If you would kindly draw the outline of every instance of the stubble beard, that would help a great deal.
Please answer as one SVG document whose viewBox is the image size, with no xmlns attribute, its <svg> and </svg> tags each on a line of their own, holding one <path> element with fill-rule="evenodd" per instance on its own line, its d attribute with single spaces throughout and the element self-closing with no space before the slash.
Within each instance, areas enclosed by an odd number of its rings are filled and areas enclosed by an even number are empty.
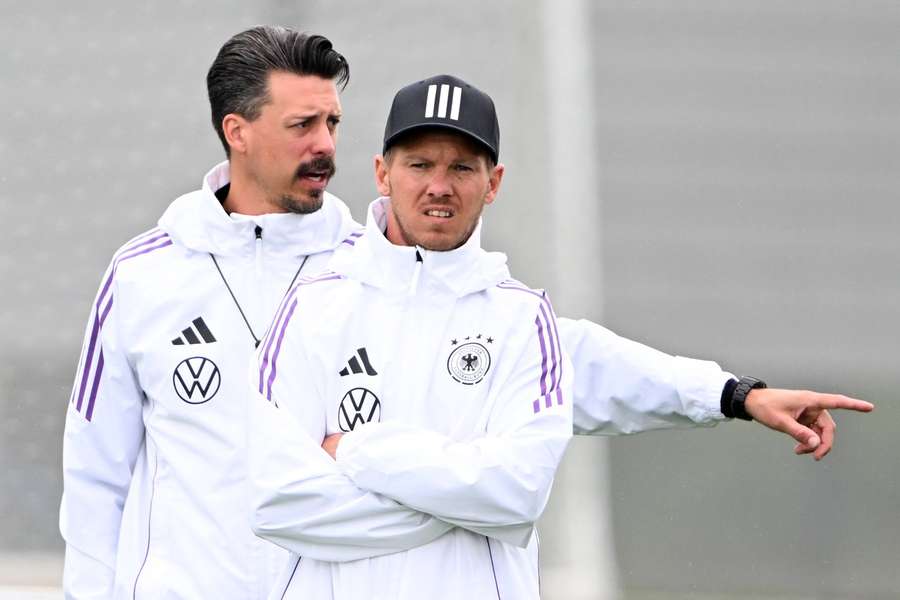
<svg viewBox="0 0 900 600">
<path fill-rule="evenodd" d="M 291 195 L 283 195 L 276 200 L 275 204 L 286 212 L 303 215 L 315 213 L 322 208 L 324 199 L 324 194 L 322 190 L 314 190 L 309 192 L 306 198 L 301 199 Z"/>
<path fill-rule="evenodd" d="M 442 252 L 455 250 L 463 245 L 469 240 L 477 225 L 481 212 L 475 217 L 470 225 L 461 237 L 449 243 L 436 244 L 420 239 L 410 232 L 392 204 L 390 209 L 393 211 L 400 235 L 405 243 L 409 246 L 417 246 L 429 251 L 433 251 Z"/>
<path fill-rule="evenodd" d="M 324 189 L 312 189 L 300 197 L 290 194 L 283 194 L 275 200 L 275 204 L 285 211 L 290 213 L 303 215 L 315 213 L 322 208 L 324 199 Z M 336 173 L 336 166 L 332 156 L 322 156 L 302 164 L 298 168 L 295 174 L 295 182 L 312 173 L 323 173 L 326 179 L 326 185 Z"/>
</svg>

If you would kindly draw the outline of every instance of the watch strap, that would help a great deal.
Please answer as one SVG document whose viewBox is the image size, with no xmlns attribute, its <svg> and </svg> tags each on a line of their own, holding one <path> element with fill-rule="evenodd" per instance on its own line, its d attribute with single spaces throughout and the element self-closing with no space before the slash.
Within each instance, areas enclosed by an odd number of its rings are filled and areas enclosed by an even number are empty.
<svg viewBox="0 0 900 600">
<path fill-rule="evenodd" d="M 747 376 L 742 376 L 736 383 L 732 392 L 730 406 L 731 417 L 749 421 L 753 420 L 747 411 L 745 406 L 746 398 L 753 389 L 762 389 L 767 387 L 766 383 L 756 378 Z"/>
</svg>

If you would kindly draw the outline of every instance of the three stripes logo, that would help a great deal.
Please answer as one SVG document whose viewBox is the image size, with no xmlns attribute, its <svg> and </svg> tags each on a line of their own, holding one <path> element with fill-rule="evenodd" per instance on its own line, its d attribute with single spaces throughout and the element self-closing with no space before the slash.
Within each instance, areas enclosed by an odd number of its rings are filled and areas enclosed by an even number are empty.
<svg viewBox="0 0 900 600">
<path fill-rule="evenodd" d="M 212 399 L 218 391 L 221 383 L 221 376 L 218 367 L 210 360 L 204 357 L 193 357 L 184 360 L 177 366 L 173 374 L 173 385 L 178 396 L 185 402 L 192 404 L 202 404 Z"/>
<path fill-rule="evenodd" d="M 181 331 L 182 336 L 174 338 L 171 343 L 174 345 L 195 344 L 210 343 L 217 342 L 215 338 L 205 323 L 202 317 L 198 317 L 192 321 L 193 328 L 190 326 Z"/>
<path fill-rule="evenodd" d="M 448 118 L 447 110 L 449 102 L 450 106 L 449 120 L 458 120 L 461 106 L 462 89 L 457 86 L 452 86 L 452 101 L 450 100 L 451 86 L 447 84 L 433 84 L 428 86 L 424 118 L 433 118 L 436 116 L 440 118 Z M 435 104 L 437 100 L 437 110 L 435 115 Z M 438 87 L 440 87 L 440 95 L 438 99 Z"/>
<path fill-rule="evenodd" d="M 365 347 L 357 349 L 356 355 L 352 356 L 348 361 L 348 365 L 338 372 L 341 377 L 347 376 L 351 374 L 360 374 L 364 372 L 369 376 L 375 376 L 378 374 L 371 364 Z"/>
</svg>

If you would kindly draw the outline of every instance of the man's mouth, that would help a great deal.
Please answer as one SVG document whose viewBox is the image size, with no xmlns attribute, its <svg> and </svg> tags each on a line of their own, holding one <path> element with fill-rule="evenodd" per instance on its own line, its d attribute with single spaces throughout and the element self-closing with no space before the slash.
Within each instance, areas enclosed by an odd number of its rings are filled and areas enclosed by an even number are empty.
<svg viewBox="0 0 900 600">
<path fill-rule="evenodd" d="M 301 165 L 298 169 L 296 175 L 298 179 L 303 180 L 315 185 L 325 185 L 335 173 L 336 169 L 332 157 L 321 157 Z"/>
<path fill-rule="evenodd" d="M 426 215 L 431 217 L 446 218 L 451 218 L 453 215 L 452 211 L 445 209 L 429 209 L 425 211 Z"/>
<path fill-rule="evenodd" d="M 322 172 L 312 172 L 301 175 L 301 179 L 307 179 L 311 181 L 319 183 L 327 181 L 329 177 L 328 173 Z"/>
</svg>

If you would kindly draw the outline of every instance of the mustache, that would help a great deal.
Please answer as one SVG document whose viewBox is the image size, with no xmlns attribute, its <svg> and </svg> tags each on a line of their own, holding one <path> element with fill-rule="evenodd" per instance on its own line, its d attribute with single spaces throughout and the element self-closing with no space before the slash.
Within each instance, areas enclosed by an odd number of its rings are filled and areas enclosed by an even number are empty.
<svg viewBox="0 0 900 600">
<path fill-rule="evenodd" d="M 299 178 L 315 174 L 324 174 L 329 180 L 336 172 L 336 166 L 332 157 L 326 156 L 316 158 L 310 161 L 300 164 L 296 173 L 296 177 Z"/>
</svg>

